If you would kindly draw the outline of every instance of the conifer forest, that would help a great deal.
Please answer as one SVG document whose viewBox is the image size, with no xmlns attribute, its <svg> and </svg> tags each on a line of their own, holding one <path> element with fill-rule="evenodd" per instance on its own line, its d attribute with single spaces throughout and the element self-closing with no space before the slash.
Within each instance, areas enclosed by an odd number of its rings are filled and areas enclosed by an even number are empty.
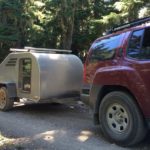
<svg viewBox="0 0 150 150">
<path fill-rule="evenodd" d="M 80 57 L 88 50 L 92 42 L 97 38 L 101 36 L 107 31 L 113 27 L 142 17 L 150 16 L 150 0 L 0 0 L 0 61 L 4 59 L 9 52 L 10 47 L 18 48 L 22 48 L 25 46 L 41 47 L 45 48 L 70 49 L 77 55 Z"/>
</svg>

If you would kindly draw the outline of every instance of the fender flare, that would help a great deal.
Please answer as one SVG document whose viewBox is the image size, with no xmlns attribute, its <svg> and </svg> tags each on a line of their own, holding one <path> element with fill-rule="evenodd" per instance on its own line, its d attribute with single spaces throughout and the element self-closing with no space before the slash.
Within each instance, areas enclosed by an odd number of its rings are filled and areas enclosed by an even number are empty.
<svg viewBox="0 0 150 150">
<path fill-rule="evenodd" d="M 144 84 L 142 79 L 136 70 L 133 69 L 129 67 L 119 67 L 121 66 L 112 68 L 108 67 L 100 69 L 96 72 L 94 77 L 93 80 L 92 86 L 90 90 L 90 99 L 89 101 L 92 108 L 94 112 L 94 115 L 98 115 L 97 114 L 98 108 L 101 102 L 102 94 L 103 96 L 102 90 L 104 86 L 116 86 L 125 88 L 134 96 L 139 107 L 142 111 L 145 116 L 148 114 L 149 114 L 149 108 L 150 106 L 148 97 L 146 97 L 148 91 L 145 89 Z M 94 116 L 95 119 L 96 116 Z M 142 102 L 141 100 L 142 98 Z"/>
<path fill-rule="evenodd" d="M 9 98 L 16 98 L 17 97 L 17 93 L 16 84 L 14 83 L 0 83 L 0 87 L 4 87 L 3 86 L 7 88 Z"/>
</svg>

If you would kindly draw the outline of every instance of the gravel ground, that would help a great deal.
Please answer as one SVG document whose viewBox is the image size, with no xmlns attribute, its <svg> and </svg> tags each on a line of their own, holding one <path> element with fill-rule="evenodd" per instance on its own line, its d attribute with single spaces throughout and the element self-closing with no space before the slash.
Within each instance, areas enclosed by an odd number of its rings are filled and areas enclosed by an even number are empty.
<svg viewBox="0 0 150 150">
<path fill-rule="evenodd" d="M 8 112 L 0 112 L 0 130 L 3 136 L 7 137 L 11 142 L 3 145 L 2 143 L 0 146 L 1 150 L 7 149 L 5 150 L 150 150 L 150 136 L 148 136 L 144 142 L 131 148 L 122 148 L 112 143 L 109 143 L 103 136 L 98 126 L 94 126 L 92 120 L 92 114 L 90 110 L 84 105 L 78 102 L 79 103 L 63 105 L 59 104 L 43 104 L 35 105 L 15 106 L 14 109 Z"/>
</svg>

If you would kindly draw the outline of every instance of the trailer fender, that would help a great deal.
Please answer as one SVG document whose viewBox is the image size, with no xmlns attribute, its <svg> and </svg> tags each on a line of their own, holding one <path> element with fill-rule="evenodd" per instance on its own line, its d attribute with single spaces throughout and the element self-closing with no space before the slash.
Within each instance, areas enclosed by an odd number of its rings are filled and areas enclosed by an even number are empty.
<svg viewBox="0 0 150 150">
<path fill-rule="evenodd" d="M 0 83 L 0 87 L 4 87 L 2 86 L 6 87 L 8 94 L 9 98 L 16 98 L 17 96 L 16 84 L 14 83 Z"/>
</svg>

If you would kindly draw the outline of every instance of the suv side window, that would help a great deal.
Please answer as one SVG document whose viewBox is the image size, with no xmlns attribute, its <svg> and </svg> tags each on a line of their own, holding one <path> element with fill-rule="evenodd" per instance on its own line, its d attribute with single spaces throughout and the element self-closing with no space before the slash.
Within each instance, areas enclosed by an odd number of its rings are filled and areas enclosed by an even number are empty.
<svg viewBox="0 0 150 150">
<path fill-rule="evenodd" d="M 150 59 L 150 28 L 146 28 L 144 31 L 144 29 L 136 31 L 133 32 L 130 39 L 129 40 L 129 44 L 127 53 L 127 57 L 128 55 L 129 57 L 141 60 Z"/>
<path fill-rule="evenodd" d="M 118 35 L 114 35 L 116 36 L 109 37 L 105 39 L 103 39 L 94 43 L 91 48 L 92 50 L 91 58 L 90 61 L 97 61 L 108 60 L 113 59 L 113 56 L 114 58 L 116 48 L 120 46 L 121 45 L 122 37 L 125 34 L 120 34 Z"/>
<path fill-rule="evenodd" d="M 132 58 L 138 58 L 139 60 L 140 54 L 141 44 L 143 36 L 144 30 L 142 29 L 143 30 L 134 31 L 131 36 L 129 42 L 128 51 L 127 55 Z"/>
<path fill-rule="evenodd" d="M 149 59 L 150 61 L 150 28 L 146 28 L 144 34 L 144 36 L 141 50 L 141 57 L 139 58 L 144 59 Z"/>
</svg>

